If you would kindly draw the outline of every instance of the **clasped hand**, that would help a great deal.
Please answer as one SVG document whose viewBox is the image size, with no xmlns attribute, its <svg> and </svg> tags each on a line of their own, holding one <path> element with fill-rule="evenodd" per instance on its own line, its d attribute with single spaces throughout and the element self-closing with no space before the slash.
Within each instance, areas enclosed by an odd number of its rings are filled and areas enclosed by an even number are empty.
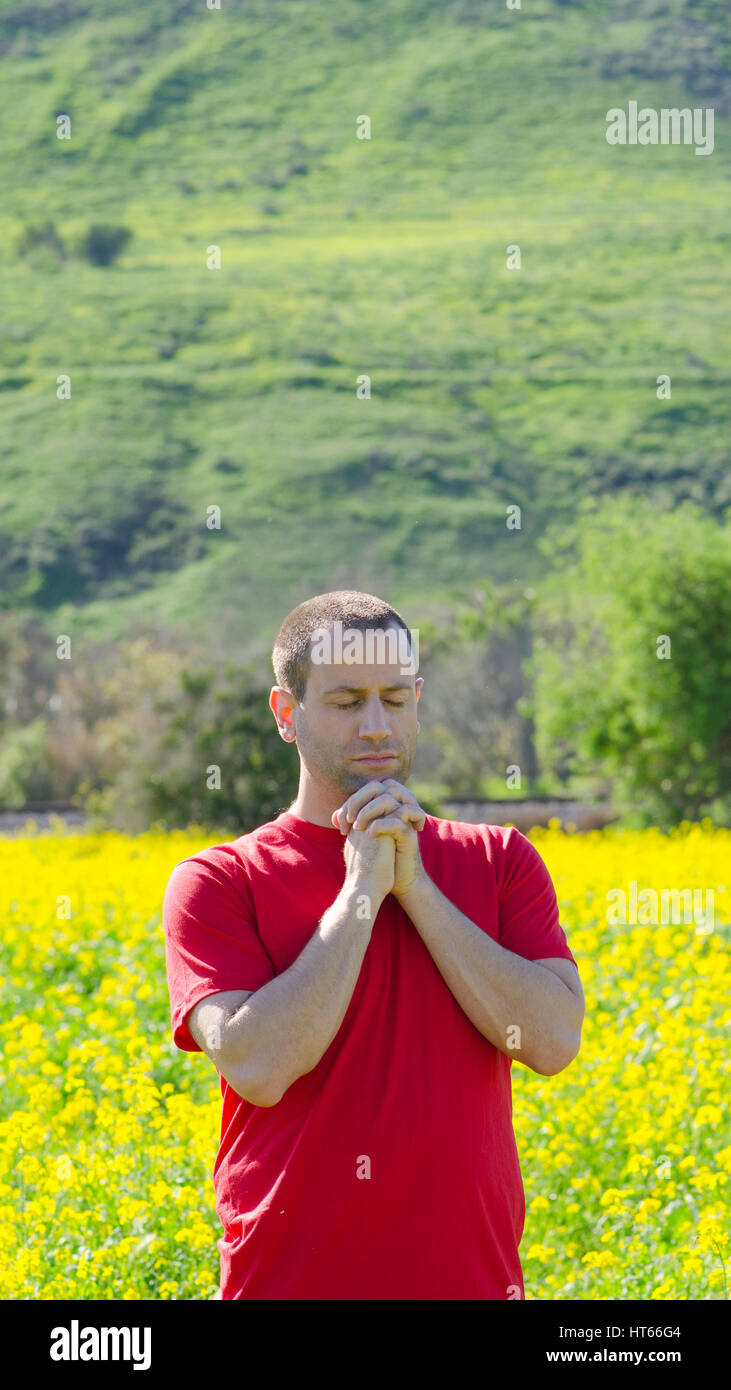
<svg viewBox="0 0 731 1390">
<path fill-rule="evenodd" d="M 418 832 L 424 828 L 426 815 L 412 792 L 394 779 L 371 781 L 351 795 L 332 815 L 332 824 L 345 835 L 362 832 L 370 837 L 387 836 L 393 839 L 395 848 L 393 885 L 389 890 L 397 899 L 402 897 L 426 876 L 419 849 Z"/>
</svg>

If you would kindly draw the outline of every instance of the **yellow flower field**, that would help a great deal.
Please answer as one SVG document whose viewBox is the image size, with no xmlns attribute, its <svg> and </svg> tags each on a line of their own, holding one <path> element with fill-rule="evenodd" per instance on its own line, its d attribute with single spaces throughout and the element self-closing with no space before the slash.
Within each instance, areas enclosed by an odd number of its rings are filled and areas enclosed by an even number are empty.
<svg viewBox="0 0 731 1390">
<path fill-rule="evenodd" d="M 217 1221 L 211 1177 L 220 1128 L 220 1090 L 214 1069 L 202 1055 L 183 1055 L 171 1042 L 160 903 L 170 871 L 177 860 L 214 841 L 206 831 L 182 833 L 39 835 L 0 840 L 0 1025 L 2 1040 L 0 1123 L 0 1299 L 208 1299 L 218 1290 Z M 528 1299 L 726 1299 L 729 1295 L 728 1187 L 731 1175 L 731 1136 L 728 1119 L 730 990 L 728 886 L 731 834 L 705 823 L 668 834 L 611 830 L 577 836 L 552 827 L 530 835 L 552 872 L 568 937 L 588 999 L 581 1054 L 567 1070 L 549 1079 L 513 1065 L 514 1119 L 526 1191 L 526 1225 L 521 1251 Z M 634 882 L 642 890 L 713 889 L 714 920 L 622 925 L 608 919 L 608 894 Z"/>
</svg>

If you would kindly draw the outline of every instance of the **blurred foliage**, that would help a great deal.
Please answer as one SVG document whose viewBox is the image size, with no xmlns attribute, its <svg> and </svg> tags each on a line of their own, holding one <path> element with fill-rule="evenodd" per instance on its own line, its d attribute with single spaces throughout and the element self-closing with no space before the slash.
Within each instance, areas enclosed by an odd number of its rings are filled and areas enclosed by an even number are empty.
<svg viewBox="0 0 731 1390">
<path fill-rule="evenodd" d="M 298 777 L 296 755 L 279 737 L 268 704 L 269 687 L 262 684 L 262 664 L 223 662 L 220 667 L 191 664 L 188 650 L 171 635 L 146 634 L 117 646 L 100 643 L 67 661 L 56 660 L 52 636 L 35 622 L 26 626 L 6 617 L 0 624 L 0 650 L 4 655 L 4 689 L 0 687 L 0 804 L 19 807 L 32 800 L 68 801 L 87 810 L 93 824 L 138 833 L 154 822 L 167 830 L 195 823 L 217 827 L 231 822 L 250 829 L 279 810 L 295 796 Z M 207 768 L 220 767 L 221 789 L 207 785 Z"/>
<path fill-rule="evenodd" d="M 110 265 L 116 260 L 132 237 L 132 232 L 128 227 L 104 224 L 92 224 L 77 241 L 77 251 L 93 265 L 100 266 Z"/>
<path fill-rule="evenodd" d="M 66 259 L 66 249 L 62 238 L 53 222 L 48 219 L 41 223 L 34 223 L 25 227 L 22 234 L 18 238 L 16 244 L 17 255 L 22 257 L 31 256 L 39 250 L 49 252 L 55 261 Z"/>
<path fill-rule="evenodd" d="M 275 817 L 296 796 L 299 768 L 296 752 L 280 738 L 268 704 L 269 687 L 261 685 L 261 671 L 227 662 L 222 671 L 182 668 L 172 689 L 152 703 L 153 718 L 142 731 L 135 725 L 134 738 L 127 737 L 125 755 L 115 777 L 103 791 L 86 793 L 86 804 L 95 825 L 139 832 L 151 825 L 170 830 L 194 824 L 219 828 L 235 824 L 240 835 Z"/>
<path fill-rule="evenodd" d="M 728 661 L 711 612 L 725 571 L 711 538 L 730 504 L 727 300 L 727 151 L 719 138 L 711 159 L 683 147 L 609 148 L 604 113 L 629 101 L 731 110 L 728 32 L 721 0 L 545 0 L 518 13 L 472 0 L 386 0 L 356 1 L 253 0 L 220 16 L 194 0 L 154 0 L 130 13 L 103 0 L 50 0 L 2 6 L 0 115 L 7 154 L 0 220 L 0 376 L 5 422 L 0 479 L 0 801 L 88 799 L 114 825 L 237 812 L 289 796 L 289 772 L 249 660 L 263 673 L 273 632 L 298 601 L 329 588 L 354 587 L 381 594 L 420 627 L 425 688 L 417 773 L 429 786 L 463 794 L 505 782 L 507 766 L 520 765 L 523 791 L 614 790 L 634 812 L 677 818 L 709 803 L 723 813 L 728 746 L 713 703 Z M 611 524 L 613 551 L 590 566 L 587 505 L 605 496 L 630 499 Z M 695 559 L 683 549 L 672 509 L 693 502 Z M 219 793 L 201 789 L 208 762 L 233 770 Z M 652 631 L 675 633 L 671 662 L 655 661 Z M 56 634 L 73 636 L 73 661 L 56 659 Z M 674 575 L 683 597 L 663 605 L 663 575 Z M 355 139 L 358 113 L 371 114 L 372 140 Z M 506 246 L 522 246 L 520 273 L 506 269 Z M 221 271 L 206 269 L 209 244 L 221 245 Z M 57 116 L 69 117 L 71 139 L 56 140 Z M 360 375 L 371 376 L 371 399 L 355 397 Z M 71 398 L 57 398 L 58 375 L 70 375 Z M 221 530 L 206 526 L 210 505 L 221 507 Z M 520 506 L 521 528 L 507 529 L 508 509 Z M 671 377 L 671 396 L 657 399 L 659 376 Z M 224 653 L 247 653 L 226 675 Z M 525 670 L 537 645 L 536 687 Z M 636 532 L 643 498 L 653 514 Z M 249 747 L 253 782 L 239 761 Z"/>
<path fill-rule="evenodd" d="M 621 499 L 582 508 L 574 524 L 552 534 L 550 546 L 555 565 L 539 591 L 505 589 L 487 582 L 458 605 L 408 617 L 419 632 L 419 673 L 426 678 L 419 706 L 421 730 L 413 777 L 436 796 L 501 794 L 607 796 L 631 822 L 670 825 L 707 815 L 723 825 L 731 813 L 731 727 L 723 694 L 731 675 L 731 559 L 728 529 L 689 504 L 664 514 L 648 503 Z M 132 639 L 73 648 L 71 661 L 57 659 L 54 636 L 37 617 L 0 616 L 0 802 L 10 807 L 45 799 L 86 806 L 97 824 L 137 833 L 154 822 L 171 829 L 191 824 L 250 828 L 284 809 L 297 792 L 297 753 L 281 741 L 268 705 L 269 651 L 260 646 L 235 662 L 216 652 L 213 640 L 197 643 L 194 663 L 186 634 L 159 628 Z M 210 767 L 220 767 L 221 789 L 206 784 Z M 669 659 L 662 659 L 663 639 L 669 639 Z"/>
<path fill-rule="evenodd" d="M 154 0 L 131 11 L 96 0 L 48 0 L 2 6 L 0 111 L 6 154 L 0 223 L 1 375 L 5 421 L 0 498 L 0 603 L 62 614 L 59 629 L 103 637 L 143 631 L 150 614 L 198 629 L 224 620 L 234 641 L 268 634 L 279 617 L 307 595 L 343 585 L 381 592 L 398 607 L 414 597 L 459 603 L 486 582 L 538 587 L 547 564 L 535 541 L 571 516 L 580 497 L 629 492 L 667 509 L 686 497 L 718 516 L 729 502 L 728 316 L 725 312 L 728 152 L 720 138 L 710 159 L 687 147 L 609 148 L 604 138 L 606 110 L 635 97 L 652 105 L 728 105 L 728 47 L 723 8 L 711 0 L 621 0 L 616 6 L 543 0 L 520 13 L 470 0 L 361 0 L 251 1 L 215 14 L 196 0 Z M 94 232 L 110 225 L 133 233 L 116 262 L 114 240 Z M 355 139 L 356 117 L 371 114 L 372 140 Z M 506 507 L 523 507 L 522 530 L 506 530 Z M 506 247 L 519 242 L 521 271 L 506 270 Z M 221 271 L 206 269 L 209 244 L 221 245 Z M 56 377 L 71 375 L 71 399 L 56 399 Z M 221 531 L 205 528 L 210 504 L 222 507 Z M 371 375 L 371 400 L 355 397 L 357 378 Z M 659 374 L 672 378 L 672 398 L 656 399 Z M 71 139 L 55 139 L 60 114 L 71 121 Z M 64 254 L 85 240 L 92 259 Z"/>
<path fill-rule="evenodd" d="M 576 525 L 551 541 L 556 567 L 537 604 L 533 696 L 539 757 L 550 765 L 560 753 L 573 772 L 609 773 L 617 806 L 638 823 L 670 824 L 711 814 L 722 824 L 731 816 L 731 723 L 727 696 L 731 675 L 731 553 L 729 524 L 718 525 L 705 513 L 687 504 L 670 513 L 659 513 L 649 504 L 626 499 L 584 510 Z"/>
<path fill-rule="evenodd" d="M 0 741 L 0 805 L 21 806 L 35 800 L 51 800 L 56 789 L 47 762 L 48 729 L 45 721 L 39 716 L 30 723 L 13 729 Z"/>
</svg>

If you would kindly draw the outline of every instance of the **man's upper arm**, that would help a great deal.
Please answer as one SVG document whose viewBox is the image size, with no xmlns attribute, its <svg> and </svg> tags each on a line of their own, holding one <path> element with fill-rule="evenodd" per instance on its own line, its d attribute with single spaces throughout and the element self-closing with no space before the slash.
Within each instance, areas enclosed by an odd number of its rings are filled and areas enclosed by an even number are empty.
<svg viewBox="0 0 731 1390">
<path fill-rule="evenodd" d="M 197 1005 L 219 995 L 236 996 L 239 1006 L 247 994 L 258 989 L 273 978 L 275 970 L 258 932 L 255 909 L 247 877 L 228 845 L 210 848 L 179 863 L 172 871 L 163 900 L 163 921 L 173 1037 L 177 1046 L 186 1051 L 205 1050 L 191 1032 L 187 1023 Z"/>
</svg>

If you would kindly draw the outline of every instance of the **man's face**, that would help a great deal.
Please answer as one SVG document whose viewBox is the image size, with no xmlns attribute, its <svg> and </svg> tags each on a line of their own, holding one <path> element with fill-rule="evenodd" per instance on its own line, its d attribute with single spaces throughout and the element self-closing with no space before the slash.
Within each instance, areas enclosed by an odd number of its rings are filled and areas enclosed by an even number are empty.
<svg viewBox="0 0 731 1390">
<path fill-rule="evenodd" d="M 381 663 L 312 664 L 302 705 L 294 708 L 294 722 L 299 755 L 312 779 L 325 787 L 335 789 L 345 797 L 373 779 L 393 778 L 405 784 L 410 773 L 416 750 L 418 733 L 417 701 L 423 682 L 421 677 L 403 673 L 404 660 L 398 657 Z"/>
</svg>

